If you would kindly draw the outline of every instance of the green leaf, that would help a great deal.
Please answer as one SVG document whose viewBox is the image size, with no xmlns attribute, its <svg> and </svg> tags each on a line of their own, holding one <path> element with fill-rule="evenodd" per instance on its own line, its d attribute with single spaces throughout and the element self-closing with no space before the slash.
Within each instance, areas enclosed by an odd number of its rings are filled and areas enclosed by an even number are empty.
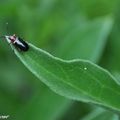
<svg viewBox="0 0 120 120">
<path fill-rule="evenodd" d="M 16 50 L 15 51 L 16 54 L 29 70 L 33 73 L 43 82 L 48 86 L 55 92 L 71 99 L 87 102 L 89 102 L 103 106 L 104 106 L 113 110 L 120 111 L 120 102 L 119 104 L 120 99 L 120 95 L 119 90 L 120 92 L 120 87 L 115 81 L 115 80 L 110 73 L 96 65 L 88 61 L 84 60 L 79 60 L 67 61 L 54 57 L 48 53 L 42 50 L 37 48 L 29 43 L 30 48 L 28 52 L 27 53 L 23 53 L 19 52 Z"/>
<path fill-rule="evenodd" d="M 101 56 L 107 41 L 107 39 L 111 31 L 111 30 L 113 23 L 113 19 L 109 16 L 110 17 L 105 17 L 93 20 L 94 21 L 85 20 L 85 22 L 80 22 L 80 21 L 74 25 L 75 26 L 71 29 L 70 30 L 67 35 L 64 36 L 64 38 L 56 43 L 56 48 L 54 54 L 61 58 L 69 60 L 72 59 L 80 58 L 82 59 L 86 59 L 94 62 L 98 62 Z M 94 48 L 93 46 L 94 44 Z M 75 21 L 74 22 L 75 24 Z"/>
<path fill-rule="evenodd" d="M 109 111 L 99 108 L 96 109 L 82 119 L 79 120 L 119 120 L 119 116 Z"/>
<path fill-rule="evenodd" d="M 101 62 L 102 66 L 103 66 L 108 69 L 112 72 L 120 72 L 120 56 L 118 51 L 120 51 L 120 23 L 119 25 L 120 19 L 120 14 L 119 16 L 120 7 L 119 9 L 120 1 L 118 5 L 116 8 L 115 19 L 114 17 L 115 21 L 114 19 L 114 24 L 110 37 L 109 41 L 106 48 L 105 53 L 103 57 Z"/>
</svg>

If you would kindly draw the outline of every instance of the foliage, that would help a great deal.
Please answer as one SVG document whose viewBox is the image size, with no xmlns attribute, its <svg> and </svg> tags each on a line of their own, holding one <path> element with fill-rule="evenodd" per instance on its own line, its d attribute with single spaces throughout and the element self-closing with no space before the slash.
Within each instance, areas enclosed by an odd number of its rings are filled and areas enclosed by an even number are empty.
<svg viewBox="0 0 120 120">
<path fill-rule="evenodd" d="M 119 33 L 120 29 L 119 23 L 120 19 L 119 10 L 119 1 L 117 0 L 77 0 L 27 0 L 12 0 L 6 1 L 1 0 L 0 3 L 0 30 L 1 35 L 6 34 L 14 34 L 15 33 L 26 40 L 30 45 L 30 50 L 25 53 L 21 53 L 15 50 L 15 55 L 7 44 L 6 41 L 1 39 L 0 44 L 0 82 L 0 114 L 10 115 L 9 119 L 12 120 L 54 120 L 81 120 L 79 119 L 88 120 L 118 120 L 120 107 L 119 98 L 120 100 L 119 93 L 120 86 L 119 82 L 120 76 L 120 59 L 119 55 L 120 47 Z M 5 23 L 8 22 L 8 33 L 7 32 Z M 26 68 L 20 61 L 21 60 L 25 64 Z M 17 55 L 20 59 L 20 60 L 15 57 Z"/>
</svg>

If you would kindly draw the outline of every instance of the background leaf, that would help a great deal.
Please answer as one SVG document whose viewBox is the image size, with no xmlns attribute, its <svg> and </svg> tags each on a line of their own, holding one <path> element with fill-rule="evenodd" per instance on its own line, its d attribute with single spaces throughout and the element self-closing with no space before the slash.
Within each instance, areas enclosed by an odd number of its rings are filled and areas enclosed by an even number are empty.
<svg viewBox="0 0 120 120">
<path fill-rule="evenodd" d="M 56 55 L 61 58 L 66 59 L 75 59 L 77 58 L 88 59 L 94 62 L 98 62 L 101 56 L 107 41 L 107 38 L 111 31 L 112 26 L 113 22 L 113 21 L 110 17 L 106 17 L 104 18 L 96 19 L 92 21 L 87 21 L 87 20 L 83 23 L 81 25 L 81 22 L 75 23 L 77 24 L 73 26 L 75 27 L 70 28 L 73 30 L 70 30 L 66 36 L 64 36 L 63 40 L 62 40 L 56 44 L 56 49 L 52 51 L 55 51 L 55 55 Z M 94 48 L 93 46 L 94 43 Z"/>
<path fill-rule="evenodd" d="M 119 120 L 119 116 L 112 113 L 112 112 L 104 110 L 105 109 L 98 108 L 96 109 L 89 114 L 85 117 L 82 119 L 79 120 Z"/>
</svg>

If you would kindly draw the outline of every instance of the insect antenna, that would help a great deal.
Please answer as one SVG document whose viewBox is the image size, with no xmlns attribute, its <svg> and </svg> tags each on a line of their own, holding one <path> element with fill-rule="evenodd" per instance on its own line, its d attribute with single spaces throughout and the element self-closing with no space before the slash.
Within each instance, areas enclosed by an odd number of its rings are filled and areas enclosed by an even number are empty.
<svg viewBox="0 0 120 120">
<path fill-rule="evenodd" d="M 6 22 L 6 33 L 8 34 L 9 33 L 9 29 L 8 24 L 10 23 Z"/>
<path fill-rule="evenodd" d="M 6 22 L 6 27 L 5 27 L 7 35 L 9 33 L 8 30 L 9 32 L 8 24 L 10 23 Z M 1 35 L 0 38 L 1 39 L 5 39 L 5 35 Z"/>
</svg>

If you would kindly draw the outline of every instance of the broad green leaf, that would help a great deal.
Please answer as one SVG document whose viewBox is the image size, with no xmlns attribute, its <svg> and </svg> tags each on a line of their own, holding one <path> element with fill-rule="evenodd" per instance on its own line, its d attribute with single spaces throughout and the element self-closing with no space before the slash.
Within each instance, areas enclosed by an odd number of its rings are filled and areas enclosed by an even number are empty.
<svg viewBox="0 0 120 120">
<path fill-rule="evenodd" d="M 103 106 L 104 106 L 113 110 L 120 111 L 120 105 L 119 101 L 120 99 L 120 95 L 119 90 L 120 92 L 120 86 L 116 83 L 114 78 L 112 77 L 110 73 L 96 65 L 88 61 L 83 60 L 79 60 L 67 61 L 54 57 L 46 52 L 33 46 L 34 45 L 29 44 L 30 48 L 28 52 L 26 53 L 22 53 L 15 50 L 16 54 L 29 70 L 33 73 L 43 82 L 48 86 L 55 92 L 71 99 L 87 102 L 89 102 Z"/>
<path fill-rule="evenodd" d="M 86 20 L 86 21 L 81 23 L 81 22 L 76 23 L 73 28 L 69 31 L 67 35 L 64 36 L 63 40 L 62 40 L 56 44 L 55 55 L 56 55 L 61 58 L 69 60 L 78 58 L 90 60 L 94 62 L 98 62 L 101 56 L 107 41 L 107 39 L 111 31 L 112 26 L 113 22 L 112 18 L 110 17 L 106 17 L 102 18 L 96 19 L 92 21 Z M 94 44 L 94 48 L 93 46 Z"/>
<path fill-rule="evenodd" d="M 92 111 L 92 112 L 82 119 L 79 120 L 119 120 L 119 116 L 109 111 L 99 108 L 96 109 Z"/>
</svg>

